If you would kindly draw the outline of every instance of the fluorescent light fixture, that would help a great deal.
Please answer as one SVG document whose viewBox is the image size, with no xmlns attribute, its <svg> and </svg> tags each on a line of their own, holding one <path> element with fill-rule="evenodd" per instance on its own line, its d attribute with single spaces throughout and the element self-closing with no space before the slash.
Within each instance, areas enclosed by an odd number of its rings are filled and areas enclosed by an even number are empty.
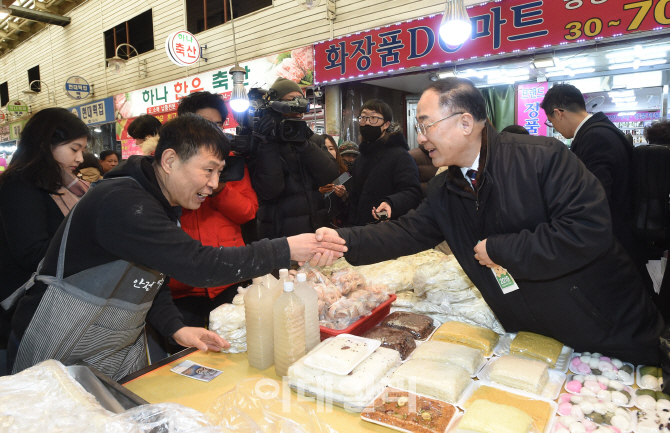
<svg viewBox="0 0 670 433">
<path fill-rule="evenodd" d="M 453 72 L 455 71 L 450 71 L 446 72 L 441 72 L 437 74 L 440 79 L 455 77 L 457 75 Z"/>
<path fill-rule="evenodd" d="M 462 78 L 467 78 L 474 77 L 482 79 L 487 74 L 482 71 L 475 70 L 470 68 L 471 69 L 466 69 L 465 71 L 461 72 L 458 73 L 458 76 Z"/>
<path fill-rule="evenodd" d="M 634 68 L 632 69 L 637 69 L 640 67 L 652 66 L 659 65 L 667 63 L 667 59 L 661 59 L 647 60 L 639 61 L 639 59 L 634 59 L 640 62 L 636 65 L 635 61 L 627 63 L 621 63 L 609 66 L 608 69 L 612 70 Z"/>
<path fill-rule="evenodd" d="M 605 57 L 608 59 L 626 58 L 630 58 L 635 56 L 635 51 L 633 50 L 628 49 L 624 50 L 619 50 L 608 53 Z"/>
<path fill-rule="evenodd" d="M 439 29 L 440 38 L 449 46 L 457 46 L 463 43 L 469 39 L 472 31 L 472 25 L 463 2 L 463 0 L 447 0 L 446 8 Z"/>
<path fill-rule="evenodd" d="M 636 58 L 633 62 L 633 69 L 637 70 L 640 67 L 641 61 L 639 58 Z"/>
<path fill-rule="evenodd" d="M 533 65 L 536 69 L 554 67 L 555 65 L 554 56 L 552 55 L 546 55 L 544 56 L 536 56 L 533 61 Z"/>
<path fill-rule="evenodd" d="M 619 98 L 635 96 L 635 94 L 634 90 L 625 90 L 627 91 L 613 92 L 609 92 L 608 95 L 612 98 Z"/>
<path fill-rule="evenodd" d="M 623 112 L 617 113 L 617 116 L 622 117 L 627 116 L 634 115 L 637 113 L 634 111 L 629 111 L 627 112 Z"/>
<path fill-rule="evenodd" d="M 638 104 L 635 102 L 629 102 L 625 103 L 615 103 L 615 106 L 620 109 L 632 108 L 637 106 Z"/>
</svg>

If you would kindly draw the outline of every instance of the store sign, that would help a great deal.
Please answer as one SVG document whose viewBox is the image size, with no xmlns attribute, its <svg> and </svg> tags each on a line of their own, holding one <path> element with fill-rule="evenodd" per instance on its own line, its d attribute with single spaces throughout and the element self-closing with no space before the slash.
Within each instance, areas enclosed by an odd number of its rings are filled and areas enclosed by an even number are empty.
<svg viewBox="0 0 670 433">
<path fill-rule="evenodd" d="M 87 124 L 91 125 L 96 124 L 112 122 L 114 119 L 113 100 L 112 96 L 104 99 L 96 101 L 92 103 L 82 105 L 70 108 L 69 110 Z"/>
<path fill-rule="evenodd" d="M 66 93 L 70 98 L 75 99 L 83 99 L 87 98 L 90 94 L 90 85 L 84 78 L 76 76 L 68 78 L 65 83 L 65 89 Z"/>
<path fill-rule="evenodd" d="M 3 142 L 10 141 L 10 125 L 9 124 L 0 126 L 0 142 Z"/>
<path fill-rule="evenodd" d="M 20 137 L 21 132 L 23 129 L 28 120 L 23 120 L 25 121 L 16 122 L 9 125 L 10 131 L 10 140 L 18 140 Z"/>
<path fill-rule="evenodd" d="M 1 110 L 0 112 L 0 123 L 4 122 L 6 117 L 4 113 Z"/>
<path fill-rule="evenodd" d="M 194 64 L 200 59 L 200 46 L 195 36 L 186 31 L 178 31 L 171 34 L 167 37 L 165 45 L 167 54 L 169 59 L 178 66 L 189 66 Z"/>
<path fill-rule="evenodd" d="M 518 86 L 517 95 L 517 123 L 529 131 L 530 135 L 547 136 L 547 127 L 545 123 L 547 119 L 546 113 L 539 107 L 548 89 L 548 82 L 538 83 L 522 84 Z"/>
<path fill-rule="evenodd" d="M 460 61 L 595 40 L 635 33 L 670 28 L 670 9 L 668 0 L 501 0 L 471 7 L 467 9 L 472 25 L 471 37 L 464 44 L 457 46 L 448 46 L 440 39 L 438 31 L 443 15 L 436 15 L 396 24 L 336 39 L 315 44 L 315 84 L 369 76 L 413 68 L 430 67 L 447 64 L 455 65 Z"/>
<path fill-rule="evenodd" d="M 154 115 L 175 110 L 179 100 L 193 92 L 206 91 L 223 95 L 224 99 L 229 99 L 233 84 L 229 71 L 232 66 L 217 69 L 161 84 L 114 96 L 114 106 L 116 118 L 121 119 L 137 117 L 142 114 L 150 114 Z M 301 48 L 241 63 L 241 67 L 246 68 L 245 85 L 248 91 L 251 87 L 258 87 L 269 88 L 278 77 L 289 79 L 303 86 L 313 85 L 313 49 L 311 45 Z M 233 121 L 231 116 L 225 128 L 229 128 Z"/>
<path fill-rule="evenodd" d="M 24 102 L 19 100 L 15 100 L 15 101 L 9 103 L 7 106 L 8 113 L 13 115 L 15 116 L 19 116 L 28 113 L 29 109 L 28 105 Z"/>
<path fill-rule="evenodd" d="M 610 121 L 615 122 L 635 122 L 644 121 L 661 120 L 661 115 L 660 111 L 655 112 L 644 112 L 622 113 L 606 113 L 606 115 Z"/>
</svg>

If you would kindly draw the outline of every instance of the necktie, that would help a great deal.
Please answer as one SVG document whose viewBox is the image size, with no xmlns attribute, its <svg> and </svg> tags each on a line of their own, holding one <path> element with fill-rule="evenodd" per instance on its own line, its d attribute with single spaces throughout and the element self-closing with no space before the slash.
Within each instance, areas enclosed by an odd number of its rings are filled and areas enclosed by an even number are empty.
<svg viewBox="0 0 670 433">
<path fill-rule="evenodd" d="M 469 169 L 466 173 L 467 176 L 470 180 L 474 189 L 476 190 L 477 186 L 477 179 L 476 181 L 477 171 L 475 170 Z"/>
</svg>

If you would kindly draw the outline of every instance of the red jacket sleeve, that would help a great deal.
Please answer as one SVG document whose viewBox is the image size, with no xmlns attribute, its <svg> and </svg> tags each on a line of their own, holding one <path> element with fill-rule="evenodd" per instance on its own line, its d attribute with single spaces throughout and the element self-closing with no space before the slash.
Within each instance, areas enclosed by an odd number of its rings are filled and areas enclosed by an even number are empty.
<svg viewBox="0 0 670 433">
<path fill-rule="evenodd" d="M 245 165 L 245 174 L 242 180 L 234 182 L 229 182 L 220 193 L 213 197 L 210 202 L 210 206 L 215 210 L 219 212 L 234 223 L 240 225 L 252 220 L 255 216 L 258 209 L 258 201 L 256 193 L 253 189 L 247 167 Z"/>
</svg>

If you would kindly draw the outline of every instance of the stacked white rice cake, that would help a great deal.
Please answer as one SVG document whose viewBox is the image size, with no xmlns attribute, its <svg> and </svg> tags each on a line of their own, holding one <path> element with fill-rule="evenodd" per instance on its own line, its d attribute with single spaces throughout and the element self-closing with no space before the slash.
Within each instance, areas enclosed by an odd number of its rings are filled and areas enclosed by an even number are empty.
<svg viewBox="0 0 670 433">
<path fill-rule="evenodd" d="M 463 367 L 431 360 L 417 359 L 411 359 L 397 369 L 391 378 L 391 385 L 399 388 L 408 390 L 454 404 L 455 404 L 462 392 L 472 381 L 467 371 Z"/>
<path fill-rule="evenodd" d="M 505 405 L 494 403 L 487 400 L 475 400 L 468 408 L 458 426 L 457 433 L 526 433 L 530 432 L 533 425 L 532 419 L 529 415 L 517 408 Z"/>
<path fill-rule="evenodd" d="M 365 407 L 384 387 L 391 372 L 400 362 L 400 356 L 398 352 L 387 348 L 379 347 L 368 357 L 364 360 L 347 375 L 337 375 L 304 365 L 305 356 L 291 366 L 288 371 L 289 383 L 323 398 L 327 397 L 335 401 L 339 401 L 354 407 Z M 317 351 L 330 340 L 326 340 L 315 347 L 310 353 Z"/>
<path fill-rule="evenodd" d="M 528 392 L 539 395 L 541 394 L 549 379 L 548 372 L 548 365 L 543 362 L 520 357 L 512 355 L 505 355 L 492 363 L 489 377 L 491 381 Z"/>
<path fill-rule="evenodd" d="M 484 358 L 480 350 L 458 344 L 439 341 L 426 341 L 417 348 L 412 356 L 412 359 L 419 359 L 435 361 L 459 366 L 463 368 L 472 376 L 476 373 L 477 368 L 484 362 Z"/>
</svg>

